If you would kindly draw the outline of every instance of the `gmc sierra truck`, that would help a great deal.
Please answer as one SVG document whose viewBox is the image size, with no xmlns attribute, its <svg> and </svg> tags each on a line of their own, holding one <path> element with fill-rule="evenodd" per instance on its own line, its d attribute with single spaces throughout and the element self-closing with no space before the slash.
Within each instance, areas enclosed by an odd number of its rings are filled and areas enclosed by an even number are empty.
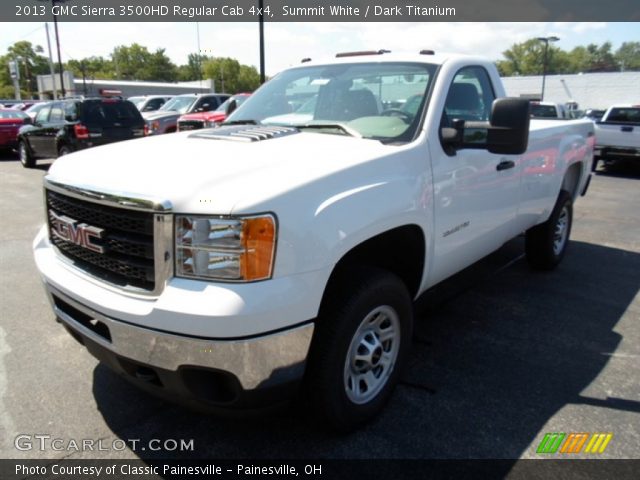
<svg viewBox="0 0 640 480">
<path fill-rule="evenodd" d="M 306 62 L 277 74 L 241 105 L 221 127 L 134 140 L 68 155 L 54 163 L 44 180 L 47 222 L 34 240 L 34 256 L 57 320 L 94 356 L 143 389 L 208 410 L 259 408 L 284 401 L 296 392 L 302 393 L 320 417 L 338 429 L 352 429 L 372 418 L 388 400 L 406 362 L 412 339 L 413 303 L 424 291 L 492 252 L 513 237 L 526 233 L 526 259 L 534 269 L 553 269 L 565 255 L 571 228 L 573 203 L 589 184 L 594 143 L 592 122 L 585 120 L 566 121 L 530 120 L 528 101 L 506 97 L 495 65 L 484 58 L 435 54 L 430 51 L 404 55 L 382 51 L 341 54 L 327 61 Z M 308 105 L 297 114 L 292 105 Z"/>
<path fill-rule="evenodd" d="M 640 160 L 640 105 L 615 105 L 608 109 L 595 127 L 596 139 L 595 155 L 596 161 L 600 159 L 606 162 L 618 160 Z"/>
</svg>

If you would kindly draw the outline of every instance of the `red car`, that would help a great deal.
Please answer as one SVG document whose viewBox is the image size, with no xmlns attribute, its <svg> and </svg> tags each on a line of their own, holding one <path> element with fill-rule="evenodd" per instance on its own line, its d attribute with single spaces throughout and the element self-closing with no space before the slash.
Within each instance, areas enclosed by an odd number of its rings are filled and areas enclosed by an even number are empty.
<svg viewBox="0 0 640 480">
<path fill-rule="evenodd" d="M 236 105 L 239 106 L 252 94 L 248 93 L 241 93 L 232 96 L 223 103 L 215 110 L 205 112 L 201 112 L 182 115 L 178 120 L 178 131 L 195 130 L 205 128 L 211 128 L 224 121 L 226 117 L 226 111 L 227 107 L 232 100 L 236 100 Z"/>
<path fill-rule="evenodd" d="M 25 113 L 20 110 L 10 109 L 0 109 L 0 148 L 15 148 L 17 145 L 17 137 L 20 127 L 26 124 L 31 124 L 31 118 Z"/>
</svg>

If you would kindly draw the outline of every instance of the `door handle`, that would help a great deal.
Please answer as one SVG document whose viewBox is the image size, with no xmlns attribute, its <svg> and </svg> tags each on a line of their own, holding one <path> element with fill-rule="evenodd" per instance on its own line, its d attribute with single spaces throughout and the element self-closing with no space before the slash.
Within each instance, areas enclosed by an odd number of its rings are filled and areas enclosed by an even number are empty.
<svg viewBox="0 0 640 480">
<path fill-rule="evenodd" d="M 510 160 L 502 160 L 496 167 L 496 171 L 500 171 L 508 169 L 515 167 L 515 162 Z"/>
</svg>

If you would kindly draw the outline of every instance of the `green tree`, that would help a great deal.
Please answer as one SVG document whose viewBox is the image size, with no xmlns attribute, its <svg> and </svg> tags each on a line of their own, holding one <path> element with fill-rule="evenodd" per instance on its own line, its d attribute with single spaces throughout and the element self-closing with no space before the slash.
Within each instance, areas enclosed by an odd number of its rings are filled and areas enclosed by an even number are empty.
<svg viewBox="0 0 640 480">
<path fill-rule="evenodd" d="M 119 46 L 113 49 L 111 56 L 116 78 L 130 80 L 165 81 L 171 82 L 177 80 L 177 68 L 165 54 L 165 49 L 158 49 L 153 53 L 149 52 L 147 48 L 136 43 L 129 46 Z"/>
<path fill-rule="evenodd" d="M 624 42 L 616 51 L 614 57 L 619 70 L 624 71 L 632 70 L 633 71 L 640 71 L 640 42 L 635 42 Z"/>
<path fill-rule="evenodd" d="M 215 84 L 215 90 L 218 92 L 227 92 L 234 93 L 238 92 L 238 81 L 241 65 L 237 60 L 230 58 L 223 58 L 214 58 L 207 61 L 203 64 L 204 77 L 213 79 Z"/>
<path fill-rule="evenodd" d="M 113 62 L 100 56 L 94 56 L 78 60 L 71 60 L 66 64 L 65 68 L 73 73 L 74 77 L 79 79 L 82 78 L 84 73 L 85 78 L 104 79 L 112 79 L 116 78 L 113 66 Z"/>
<path fill-rule="evenodd" d="M 8 47 L 6 55 L 0 57 L 0 64 L 2 67 L 0 70 L 0 86 L 14 86 L 9 74 L 8 63 L 13 60 L 18 59 L 20 71 L 20 87 L 25 93 L 25 97 L 30 97 L 37 88 L 36 81 L 36 76 L 39 75 L 49 73 L 48 59 L 40 54 L 44 51 L 40 45 L 34 45 L 28 41 L 19 41 Z"/>
<path fill-rule="evenodd" d="M 259 73 L 255 67 L 245 65 L 241 65 L 239 73 L 238 78 L 237 92 L 250 92 L 256 89 L 260 86 L 260 77 Z"/>
<path fill-rule="evenodd" d="M 502 76 L 523 75 L 537 75 L 542 74 L 544 66 L 545 44 L 537 39 L 531 39 L 524 42 L 512 45 L 509 49 L 503 52 L 504 60 L 497 61 L 497 66 Z M 568 59 L 566 53 L 549 43 L 547 54 L 547 74 L 564 73 L 568 70 Z"/>
</svg>

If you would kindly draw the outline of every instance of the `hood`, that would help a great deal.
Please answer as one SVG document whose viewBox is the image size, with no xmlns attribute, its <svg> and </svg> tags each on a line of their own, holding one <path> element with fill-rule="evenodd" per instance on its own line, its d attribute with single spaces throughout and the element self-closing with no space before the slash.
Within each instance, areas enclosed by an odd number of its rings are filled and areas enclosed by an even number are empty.
<svg viewBox="0 0 640 480">
<path fill-rule="evenodd" d="M 226 116 L 225 112 L 215 111 L 211 111 L 207 112 L 203 112 L 187 114 L 181 116 L 179 120 L 201 120 L 216 121 L 218 122 L 224 120 Z"/>
<path fill-rule="evenodd" d="M 162 111 L 156 110 L 157 111 L 146 112 L 142 113 L 143 118 L 148 121 L 156 120 L 162 118 L 177 117 L 181 115 L 179 112 L 171 110 Z"/>
<path fill-rule="evenodd" d="M 190 131 L 126 141 L 76 152 L 57 159 L 50 168 L 48 178 L 58 182 L 85 186 L 94 190 L 120 194 L 131 197 L 151 197 L 161 201 L 170 201 L 175 212 L 228 214 L 267 211 L 273 208 L 274 199 L 291 198 L 290 192 L 303 192 L 305 187 L 322 179 L 329 181 L 334 174 L 388 154 L 392 154 L 400 148 L 381 144 L 379 141 L 332 134 L 305 132 L 289 129 L 281 135 L 253 135 L 254 140 L 238 139 L 234 133 L 239 127 L 231 127 L 195 132 Z"/>
</svg>

